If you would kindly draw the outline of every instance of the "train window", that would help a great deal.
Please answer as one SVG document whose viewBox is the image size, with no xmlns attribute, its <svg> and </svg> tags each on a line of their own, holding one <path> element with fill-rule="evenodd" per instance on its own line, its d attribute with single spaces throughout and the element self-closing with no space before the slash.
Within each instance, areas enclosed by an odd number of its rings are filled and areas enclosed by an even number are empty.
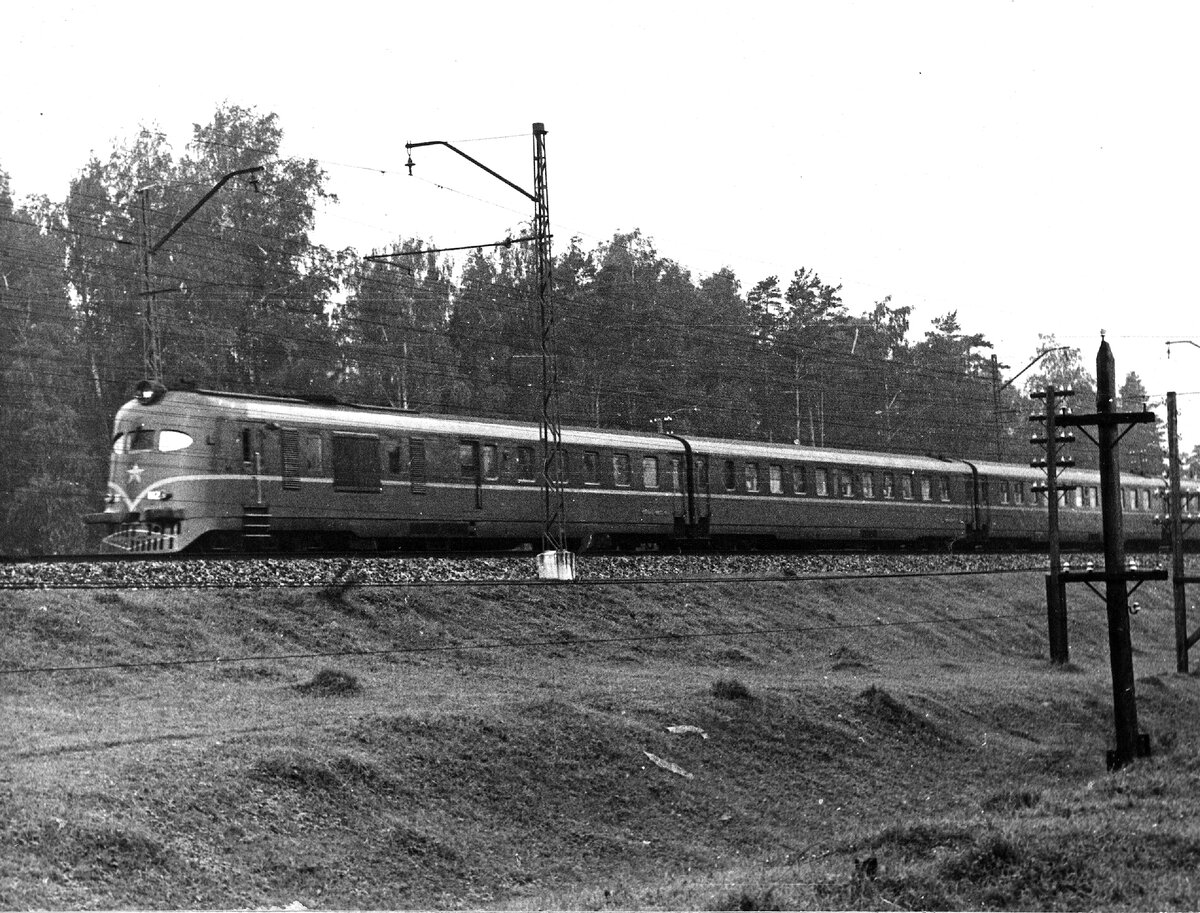
<svg viewBox="0 0 1200 913">
<path fill-rule="evenodd" d="M 695 484 L 698 492 L 708 492 L 709 486 L 707 473 L 708 469 L 707 457 L 698 455 L 694 459 Z"/>
<path fill-rule="evenodd" d="M 642 465 L 643 487 L 647 489 L 653 489 L 657 488 L 659 483 L 658 474 L 658 461 L 656 457 L 650 456 L 643 457 Z"/>
<path fill-rule="evenodd" d="M 517 479 L 520 481 L 532 481 L 536 479 L 534 452 L 532 447 L 523 446 L 516 449 L 516 463 Z"/>
<path fill-rule="evenodd" d="M 999 486 L 1000 504 L 1005 505 L 1010 503 L 1011 496 L 1010 489 L 1010 485 L 1008 481 L 1000 481 Z"/>
<path fill-rule="evenodd" d="M 781 494 L 783 491 L 783 470 L 781 465 L 771 465 L 769 468 L 769 489 L 772 494 Z"/>
<path fill-rule="evenodd" d="M 753 462 L 747 462 L 744 467 L 744 478 L 745 488 L 747 492 L 757 492 L 759 487 L 758 472 L 758 465 Z"/>
<path fill-rule="evenodd" d="M 732 491 L 736 488 L 736 474 L 734 461 L 730 460 L 725 460 L 723 466 L 723 477 L 725 490 Z"/>
<path fill-rule="evenodd" d="M 585 451 L 582 455 L 583 477 L 584 484 L 591 485 L 600 485 L 599 470 L 599 454 L 595 451 Z"/>
<path fill-rule="evenodd" d="M 493 444 L 485 444 L 482 449 L 483 471 L 483 477 L 488 480 L 498 480 L 500 475 L 497 449 L 497 445 Z"/>
<path fill-rule="evenodd" d="M 792 489 L 794 494 L 799 495 L 805 495 L 807 491 L 806 479 L 803 465 L 796 465 L 792 467 Z"/>
<path fill-rule="evenodd" d="M 458 450 L 460 473 L 461 478 L 472 480 L 478 480 L 480 471 L 479 444 L 475 441 L 460 441 Z"/>
<path fill-rule="evenodd" d="M 401 448 L 397 443 L 388 448 L 388 472 L 392 475 L 399 475 L 402 470 Z"/>
<path fill-rule="evenodd" d="M 932 499 L 932 493 L 931 480 L 927 477 L 921 477 L 919 481 L 920 500 L 924 501 L 928 501 Z"/>
<path fill-rule="evenodd" d="M 882 497 L 890 499 L 895 497 L 895 485 L 893 472 L 889 471 L 885 471 L 882 476 Z"/>
<path fill-rule="evenodd" d="M 161 452 L 172 452 L 185 449 L 190 446 L 194 442 L 192 436 L 184 432 L 173 430 L 164 430 L 159 433 L 157 449 Z"/>
<path fill-rule="evenodd" d="M 1084 488 L 1076 486 L 1071 495 L 1071 500 L 1074 507 L 1084 507 Z"/>
<path fill-rule="evenodd" d="M 632 474 L 630 456 L 625 453 L 613 453 L 613 469 L 614 485 L 627 487 L 632 485 Z"/>
<path fill-rule="evenodd" d="M 875 497 L 874 486 L 874 480 L 873 473 L 869 471 L 863 471 L 860 477 L 860 485 L 863 498 L 871 499 Z"/>
<path fill-rule="evenodd" d="M 911 500 L 914 498 L 913 477 L 910 473 L 905 473 L 900 476 L 900 487 L 902 499 Z"/>
<path fill-rule="evenodd" d="M 828 496 L 829 492 L 828 477 L 828 470 L 822 467 L 819 467 L 814 470 L 814 484 L 815 494 L 819 496 Z"/>
<path fill-rule="evenodd" d="M 248 464 L 253 462 L 252 434 L 249 428 L 243 428 L 240 434 L 240 442 L 243 462 Z"/>
<path fill-rule="evenodd" d="M 838 470 L 838 493 L 840 497 L 849 498 L 854 496 L 853 478 L 852 473 L 848 470 Z"/>
<path fill-rule="evenodd" d="M 681 463 L 680 459 L 676 457 L 672 457 L 670 463 L 670 469 L 671 487 L 673 491 L 677 492 L 681 491 Z"/>
<path fill-rule="evenodd" d="M 380 491 L 382 487 L 379 453 L 379 439 L 376 435 L 334 434 L 332 450 L 333 476 L 335 490 L 367 492 Z"/>
<path fill-rule="evenodd" d="M 323 448 L 321 435 L 317 433 L 305 434 L 301 442 L 301 458 L 304 471 L 309 475 L 319 475 L 323 470 Z M 397 446 L 396 451 L 396 472 L 399 472 L 399 455 Z"/>
<path fill-rule="evenodd" d="M 1094 486 L 1088 486 L 1085 492 L 1086 506 L 1090 508 L 1096 508 L 1098 505 L 1098 489 Z"/>
<path fill-rule="evenodd" d="M 415 494 L 424 494 L 426 490 L 426 461 L 425 444 L 423 440 L 414 438 L 409 440 L 409 471 L 411 492 Z"/>
<path fill-rule="evenodd" d="M 950 482 L 949 477 L 943 476 L 938 476 L 938 496 L 940 501 L 947 502 L 951 501 L 950 492 Z"/>
</svg>

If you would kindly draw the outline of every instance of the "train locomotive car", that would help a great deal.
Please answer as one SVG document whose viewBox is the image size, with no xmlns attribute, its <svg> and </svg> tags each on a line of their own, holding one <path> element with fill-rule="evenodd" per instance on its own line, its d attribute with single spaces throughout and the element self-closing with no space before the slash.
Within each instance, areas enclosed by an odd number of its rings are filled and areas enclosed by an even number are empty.
<svg viewBox="0 0 1200 913">
<path fill-rule="evenodd" d="M 401 548 L 537 545 L 543 528 L 540 430 L 537 424 L 434 415 L 325 401 L 143 386 L 115 417 L 106 509 L 83 519 L 101 529 L 109 549 L 133 553 L 168 553 L 190 550 Z M 663 547 L 702 543 L 730 547 L 779 543 L 1033 543 L 1046 541 L 1046 501 L 1033 490 L 1045 475 L 1030 467 L 657 434 L 569 428 L 562 431 L 564 487 L 569 546 Z M 1074 486 L 1060 512 L 1064 543 L 1081 545 L 1100 540 L 1099 475 L 1070 469 L 1061 480 Z M 1160 541 L 1163 480 L 1127 476 L 1123 481 L 1127 537 L 1137 541 Z M 1200 508 L 1200 487 L 1188 483 L 1188 509 Z"/>
</svg>

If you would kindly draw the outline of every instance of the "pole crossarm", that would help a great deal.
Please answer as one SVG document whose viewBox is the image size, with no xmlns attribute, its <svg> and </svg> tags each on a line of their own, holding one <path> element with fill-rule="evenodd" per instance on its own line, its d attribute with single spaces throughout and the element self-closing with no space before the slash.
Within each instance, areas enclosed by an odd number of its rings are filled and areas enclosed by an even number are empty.
<svg viewBox="0 0 1200 913">
<path fill-rule="evenodd" d="M 265 167 L 260 165 L 231 172 L 225 175 L 182 217 L 172 227 L 157 244 L 153 245 L 149 250 L 150 255 L 156 254 L 174 234 L 210 199 L 230 180 L 239 176 L 263 171 Z"/>
<path fill-rule="evenodd" d="M 463 151 L 446 141 L 434 141 L 409 142 L 404 146 L 409 153 L 409 157 L 406 163 L 410 176 L 415 165 L 411 157 L 411 149 L 436 145 L 444 146 L 457 154 L 523 195 L 528 199 L 536 204 L 539 200 L 536 196 L 498 173 Z"/>
</svg>

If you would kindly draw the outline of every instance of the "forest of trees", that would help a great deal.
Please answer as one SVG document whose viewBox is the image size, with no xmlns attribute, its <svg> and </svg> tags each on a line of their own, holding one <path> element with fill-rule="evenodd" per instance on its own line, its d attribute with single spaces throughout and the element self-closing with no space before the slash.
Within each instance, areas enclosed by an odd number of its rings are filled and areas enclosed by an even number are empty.
<svg viewBox="0 0 1200 913">
<path fill-rule="evenodd" d="M 7 354 L 0 385 L 0 554 L 77 551 L 90 547 L 80 517 L 103 504 L 111 418 L 145 374 L 145 303 L 153 300 L 165 383 L 273 394 L 318 394 L 422 410 L 538 420 L 540 365 L 533 251 L 517 246 L 475 250 L 457 261 L 432 253 L 369 259 L 350 249 L 332 251 L 310 240 L 318 207 L 332 200 L 320 162 L 281 157 L 282 131 L 275 116 L 228 104 L 195 132 L 182 158 L 150 129 L 80 169 L 63 201 L 12 199 L 8 176 L 0 169 L 0 343 Z M 911 308 L 883 299 L 856 315 L 811 266 L 746 284 L 728 268 L 697 280 L 637 230 L 587 250 L 575 238 L 555 250 L 554 287 L 561 423 L 647 431 L 668 415 L 679 433 L 1024 462 L 1033 457 L 1028 416 L 1040 407 L 1026 395 L 1049 384 L 1075 389 L 1074 411 L 1093 411 L 1095 383 L 1083 355 L 1048 337 L 1017 366 L 997 365 L 987 339 L 962 327 L 958 312 L 947 312 L 913 335 Z M 1139 425 L 1123 441 L 1123 469 L 1151 474 L 1162 472 L 1163 429 Z M 1119 407 L 1140 409 L 1147 395 L 1136 374 L 1125 376 Z M 179 220 L 228 173 L 260 165 L 264 170 L 232 180 L 183 223 Z M 387 253 L 429 249 L 415 225 Z M 1080 465 L 1094 465 L 1094 447 L 1078 444 L 1070 451 Z M 178 229 L 145 265 L 142 254 L 178 224 Z M 1006 379 L 1046 351 L 1014 384 Z"/>
</svg>

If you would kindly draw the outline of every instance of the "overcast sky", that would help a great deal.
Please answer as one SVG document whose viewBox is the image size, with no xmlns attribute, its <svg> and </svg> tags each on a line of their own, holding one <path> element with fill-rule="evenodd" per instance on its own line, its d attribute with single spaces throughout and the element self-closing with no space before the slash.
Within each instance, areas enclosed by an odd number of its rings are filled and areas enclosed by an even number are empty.
<svg viewBox="0 0 1200 913">
<path fill-rule="evenodd" d="M 1200 339 L 1194 269 L 1200 238 L 1200 104 L 1200 7 L 1190 3 L 986 2 L 785 2 L 422 3 L 41 2 L 6 6 L 0 42 L 0 83 L 4 88 L 0 159 L 17 195 L 43 193 L 58 201 L 93 152 L 101 157 L 144 124 L 161 130 L 181 155 L 193 129 L 225 101 L 280 115 L 285 154 L 321 160 L 340 202 L 322 215 L 317 240 L 366 252 L 402 236 L 421 236 L 449 246 L 492 242 L 531 217 L 529 201 L 441 147 L 414 150 L 415 177 L 405 174 L 405 141 L 449 140 L 514 182 L 533 190 L 531 123 L 546 124 L 550 214 L 558 250 L 575 234 L 589 247 L 637 227 L 698 279 L 729 265 L 747 290 L 762 278 L 809 267 L 842 290 L 852 314 L 889 295 L 893 304 L 914 306 L 913 339 L 938 315 L 957 309 L 964 330 L 986 334 L 1011 376 L 1035 356 L 1040 331 L 1081 349 L 1089 367 L 1105 329 L 1121 376 L 1137 370 L 1154 397 L 1177 389 L 1187 439 L 1200 440 L 1200 348 L 1164 342 Z"/>
</svg>

